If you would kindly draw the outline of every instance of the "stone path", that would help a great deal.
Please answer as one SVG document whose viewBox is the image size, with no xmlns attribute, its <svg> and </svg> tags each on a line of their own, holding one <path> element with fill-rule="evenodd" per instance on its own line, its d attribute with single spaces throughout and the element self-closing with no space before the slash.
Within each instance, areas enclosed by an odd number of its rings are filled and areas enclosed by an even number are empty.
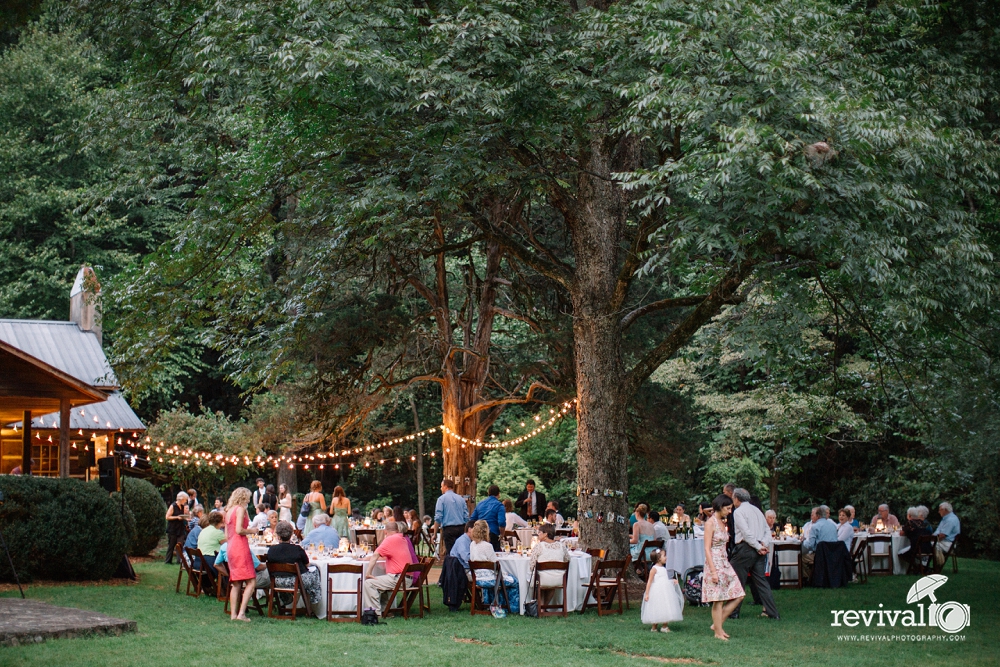
<svg viewBox="0 0 1000 667">
<path fill-rule="evenodd" d="M 23 600 L 19 598 L 0 598 L 0 646 L 16 646 L 25 644 L 40 643 L 47 639 L 79 637 L 96 634 L 120 635 L 125 632 L 134 632 L 137 628 L 137 622 L 110 617 L 96 612 L 72 608 L 54 606 L 37 600 Z"/>
</svg>

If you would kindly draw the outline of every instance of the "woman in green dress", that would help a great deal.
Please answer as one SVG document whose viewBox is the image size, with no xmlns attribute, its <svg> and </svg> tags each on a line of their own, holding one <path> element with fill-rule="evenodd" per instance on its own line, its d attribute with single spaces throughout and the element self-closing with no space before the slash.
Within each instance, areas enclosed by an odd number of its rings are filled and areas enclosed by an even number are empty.
<svg viewBox="0 0 1000 667">
<path fill-rule="evenodd" d="M 348 518 L 351 512 L 351 504 L 342 487 L 338 485 L 334 489 L 330 504 L 330 513 L 332 517 L 331 524 L 341 538 L 346 538 L 350 541 L 349 523 Z"/>
<path fill-rule="evenodd" d="M 322 483 L 318 480 L 313 480 L 310 485 L 310 493 L 304 497 L 303 502 L 310 502 L 310 512 L 306 520 L 306 524 L 302 531 L 303 538 L 313 529 L 313 518 L 317 515 L 326 511 L 326 505 L 325 498 L 322 491 Z"/>
</svg>

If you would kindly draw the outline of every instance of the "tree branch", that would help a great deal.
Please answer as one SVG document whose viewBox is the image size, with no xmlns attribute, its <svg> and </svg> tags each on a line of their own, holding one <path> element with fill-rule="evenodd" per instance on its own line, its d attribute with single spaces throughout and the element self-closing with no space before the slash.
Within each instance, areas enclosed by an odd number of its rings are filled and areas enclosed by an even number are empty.
<svg viewBox="0 0 1000 667">
<path fill-rule="evenodd" d="M 466 419 L 476 413 L 504 405 L 519 404 L 523 404 L 535 401 L 534 394 L 536 390 L 541 390 L 554 392 L 553 389 L 539 382 L 533 382 L 529 387 L 527 394 L 522 397 L 509 397 L 502 399 L 498 399 L 481 402 L 467 408 L 462 413 L 462 418 Z"/>
<path fill-rule="evenodd" d="M 661 300 L 644 305 L 633 310 L 624 317 L 621 321 L 621 328 L 623 331 L 633 324 L 638 318 L 642 317 L 651 312 L 667 309 L 694 306 L 701 304 L 709 295 L 698 295 L 696 296 L 691 296 L 670 298 Z"/>
</svg>

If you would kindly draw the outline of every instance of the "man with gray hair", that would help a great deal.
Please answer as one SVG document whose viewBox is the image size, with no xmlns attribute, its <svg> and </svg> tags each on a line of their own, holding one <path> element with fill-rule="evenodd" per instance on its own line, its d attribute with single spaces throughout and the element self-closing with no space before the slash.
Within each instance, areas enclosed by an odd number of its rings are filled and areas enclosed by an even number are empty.
<svg viewBox="0 0 1000 667">
<path fill-rule="evenodd" d="M 374 609 L 380 617 L 382 613 L 381 604 L 381 594 L 392 590 L 396 585 L 398 578 L 408 565 L 416 562 L 408 538 L 400 533 L 395 522 L 390 521 L 385 524 L 385 537 L 381 544 L 376 548 L 364 570 L 363 599 L 363 610 Z M 380 557 L 385 559 L 385 568 L 386 574 L 377 576 L 373 574 L 374 567 Z"/>
<path fill-rule="evenodd" d="M 945 561 L 945 555 L 949 554 L 955 540 L 961 531 L 960 522 L 957 516 L 954 512 L 951 504 L 947 502 L 940 502 L 938 509 L 939 513 L 942 518 L 936 530 L 937 539 L 936 550 L 936 560 L 939 565 L 943 565 Z"/>
<path fill-rule="evenodd" d="M 808 537 L 802 546 L 803 579 L 811 579 L 813 569 L 815 562 L 815 554 L 818 544 L 822 542 L 839 542 L 837 525 L 829 518 L 830 510 L 827 505 L 821 505 L 813 509 L 816 520 L 813 524 Z"/>
<path fill-rule="evenodd" d="M 878 513 L 871 520 L 871 526 L 876 526 L 881 519 L 884 530 L 888 530 L 891 528 L 900 528 L 900 523 L 897 517 L 890 513 L 890 509 L 888 504 L 881 504 L 878 508 Z"/>
<path fill-rule="evenodd" d="M 730 561 L 742 584 L 746 588 L 748 575 L 751 576 L 756 593 L 764 608 L 764 616 L 776 620 L 780 618 L 765 572 L 769 548 L 772 542 L 771 531 L 763 513 L 751 503 L 751 497 L 747 489 L 737 488 L 733 490 L 735 546 Z M 741 605 L 733 612 L 738 615 Z"/>
<path fill-rule="evenodd" d="M 330 526 L 330 516 L 324 512 L 316 514 L 312 519 L 313 528 L 300 543 L 302 547 L 316 546 L 323 545 L 327 548 L 334 549 L 338 548 L 340 543 L 340 536 L 336 530 Z"/>
</svg>

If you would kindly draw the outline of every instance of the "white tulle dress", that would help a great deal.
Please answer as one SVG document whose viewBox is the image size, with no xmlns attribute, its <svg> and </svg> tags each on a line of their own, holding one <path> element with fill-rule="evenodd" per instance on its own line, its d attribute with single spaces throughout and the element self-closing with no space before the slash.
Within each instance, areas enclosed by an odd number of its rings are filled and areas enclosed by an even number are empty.
<svg viewBox="0 0 1000 667">
<path fill-rule="evenodd" d="M 657 565 L 652 568 L 653 583 L 649 591 L 649 599 L 643 601 L 641 609 L 641 623 L 646 624 L 657 624 L 674 622 L 683 620 L 683 610 L 684 598 L 677 581 L 669 575 L 664 567 Z"/>
</svg>

